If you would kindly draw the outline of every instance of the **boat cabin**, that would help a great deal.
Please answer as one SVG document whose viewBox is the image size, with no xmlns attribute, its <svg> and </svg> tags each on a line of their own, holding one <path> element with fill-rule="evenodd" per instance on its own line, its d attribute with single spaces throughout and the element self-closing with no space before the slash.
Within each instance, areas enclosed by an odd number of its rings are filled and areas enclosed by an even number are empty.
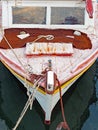
<svg viewBox="0 0 98 130">
<path fill-rule="evenodd" d="M 93 14 L 93 18 L 90 18 L 86 8 L 87 4 L 86 0 L 61 0 L 63 1 L 57 0 L 17 0 L 2 0 L 2 27 L 3 29 L 8 28 L 48 28 L 55 28 L 76 29 L 80 30 L 84 32 L 91 33 L 95 33 L 94 26 L 95 9 L 95 5 L 96 1 L 94 0 L 92 0 L 93 8 L 93 12 L 90 12 Z M 89 8 L 91 8 L 90 6 Z"/>
</svg>

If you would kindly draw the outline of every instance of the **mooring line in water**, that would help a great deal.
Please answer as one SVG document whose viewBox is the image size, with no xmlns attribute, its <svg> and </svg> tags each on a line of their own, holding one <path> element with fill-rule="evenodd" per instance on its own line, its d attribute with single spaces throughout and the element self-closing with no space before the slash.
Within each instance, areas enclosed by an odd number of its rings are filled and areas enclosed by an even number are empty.
<svg viewBox="0 0 98 130">
<path fill-rule="evenodd" d="M 62 97 L 62 92 L 59 80 L 58 81 L 59 85 L 59 89 L 60 99 L 61 110 L 63 121 L 59 123 L 56 129 L 57 130 L 61 130 L 63 128 L 66 130 L 70 130 L 70 129 L 67 123 L 64 112 L 64 107 Z"/>
<path fill-rule="evenodd" d="M 34 88 L 33 91 L 30 95 L 29 93 L 29 97 L 21 113 L 19 118 L 16 123 L 16 124 L 12 130 L 16 130 L 19 125 L 27 110 L 30 105 L 30 110 L 32 108 L 33 102 L 35 98 L 35 95 L 40 85 L 38 84 L 37 84 L 41 79 L 42 78 L 38 79 L 35 83 L 34 86 L 35 90 Z M 37 87 L 36 88 L 36 86 L 37 86 Z"/>
</svg>

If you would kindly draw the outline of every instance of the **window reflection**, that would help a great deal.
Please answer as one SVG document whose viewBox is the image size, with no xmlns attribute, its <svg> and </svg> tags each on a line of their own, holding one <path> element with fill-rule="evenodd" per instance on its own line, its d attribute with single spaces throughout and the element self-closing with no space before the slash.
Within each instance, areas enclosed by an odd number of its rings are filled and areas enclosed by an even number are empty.
<svg viewBox="0 0 98 130">
<path fill-rule="evenodd" d="M 85 9 L 84 8 L 76 7 L 77 8 L 73 7 L 52 7 L 51 10 L 51 24 L 67 24 L 72 25 L 77 24 L 84 25 L 84 24 Z"/>
<path fill-rule="evenodd" d="M 46 24 L 46 7 L 12 7 L 12 19 L 13 17 L 12 23 L 15 24 Z"/>
</svg>

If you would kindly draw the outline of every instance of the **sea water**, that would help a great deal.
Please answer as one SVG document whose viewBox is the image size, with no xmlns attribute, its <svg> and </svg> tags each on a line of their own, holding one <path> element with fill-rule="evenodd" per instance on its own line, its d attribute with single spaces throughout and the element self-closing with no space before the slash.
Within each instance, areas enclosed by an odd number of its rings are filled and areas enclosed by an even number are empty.
<svg viewBox="0 0 98 130">
<path fill-rule="evenodd" d="M 71 130 L 98 130 L 98 60 L 96 60 L 96 61 L 89 70 L 80 77 L 71 87 L 68 91 L 63 97 L 64 109 L 66 119 L 69 126 Z M 2 63 L 0 63 L 0 130 L 10 130 L 14 127 L 27 100 L 26 91 L 21 83 L 6 69 Z M 39 104 L 35 99 L 32 110 L 28 110 L 22 120 L 17 129 L 18 130 L 55 130 L 57 126 L 62 120 L 62 116 L 60 106 L 60 102 L 58 102 L 54 109 L 52 113 L 51 120 L 51 124 L 49 125 L 45 125 L 44 122 L 44 113 Z"/>
</svg>

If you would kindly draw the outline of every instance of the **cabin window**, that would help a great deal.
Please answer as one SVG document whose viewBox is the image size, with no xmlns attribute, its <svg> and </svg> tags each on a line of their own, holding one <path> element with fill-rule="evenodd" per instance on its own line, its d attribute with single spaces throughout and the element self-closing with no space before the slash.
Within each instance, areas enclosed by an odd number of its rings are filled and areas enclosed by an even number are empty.
<svg viewBox="0 0 98 130">
<path fill-rule="evenodd" d="M 12 24 L 46 24 L 46 7 L 12 7 Z"/>
<path fill-rule="evenodd" d="M 91 26 L 93 25 L 93 19 L 90 19 L 85 9 L 85 1 L 81 1 L 73 0 L 74 1 L 66 0 L 68 1 L 64 0 L 62 2 L 58 0 L 53 1 L 47 0 L 47 2 L 45 1 L 31 1 L 25 0 L 27 1 L 20 2 L 8 1 L 2 1 L 2 17 L 3 15 L 2 22 L 2 26 L 6 28 L 7 27 L 26 27 L 30 28 L 37 27 L 45 27 L 45 28 L 49 27 L 49 28 L 51 27 L 56 28 L 54 27 L 61 28 L 71 28 L 75 29 L 79 28 L 87 28 L 88 25 Z"/>
<path fill-rule="evenodd" d="M 74 7 L 65 7 L 67 8 L 63 7 L 52 7 L 51 10 L 51 24 L 66 24 L 71 25 L 78 24 L 83 25 L 84 24 L 85 14 L 85 9 L 84 8 Z"/>
</svg>

